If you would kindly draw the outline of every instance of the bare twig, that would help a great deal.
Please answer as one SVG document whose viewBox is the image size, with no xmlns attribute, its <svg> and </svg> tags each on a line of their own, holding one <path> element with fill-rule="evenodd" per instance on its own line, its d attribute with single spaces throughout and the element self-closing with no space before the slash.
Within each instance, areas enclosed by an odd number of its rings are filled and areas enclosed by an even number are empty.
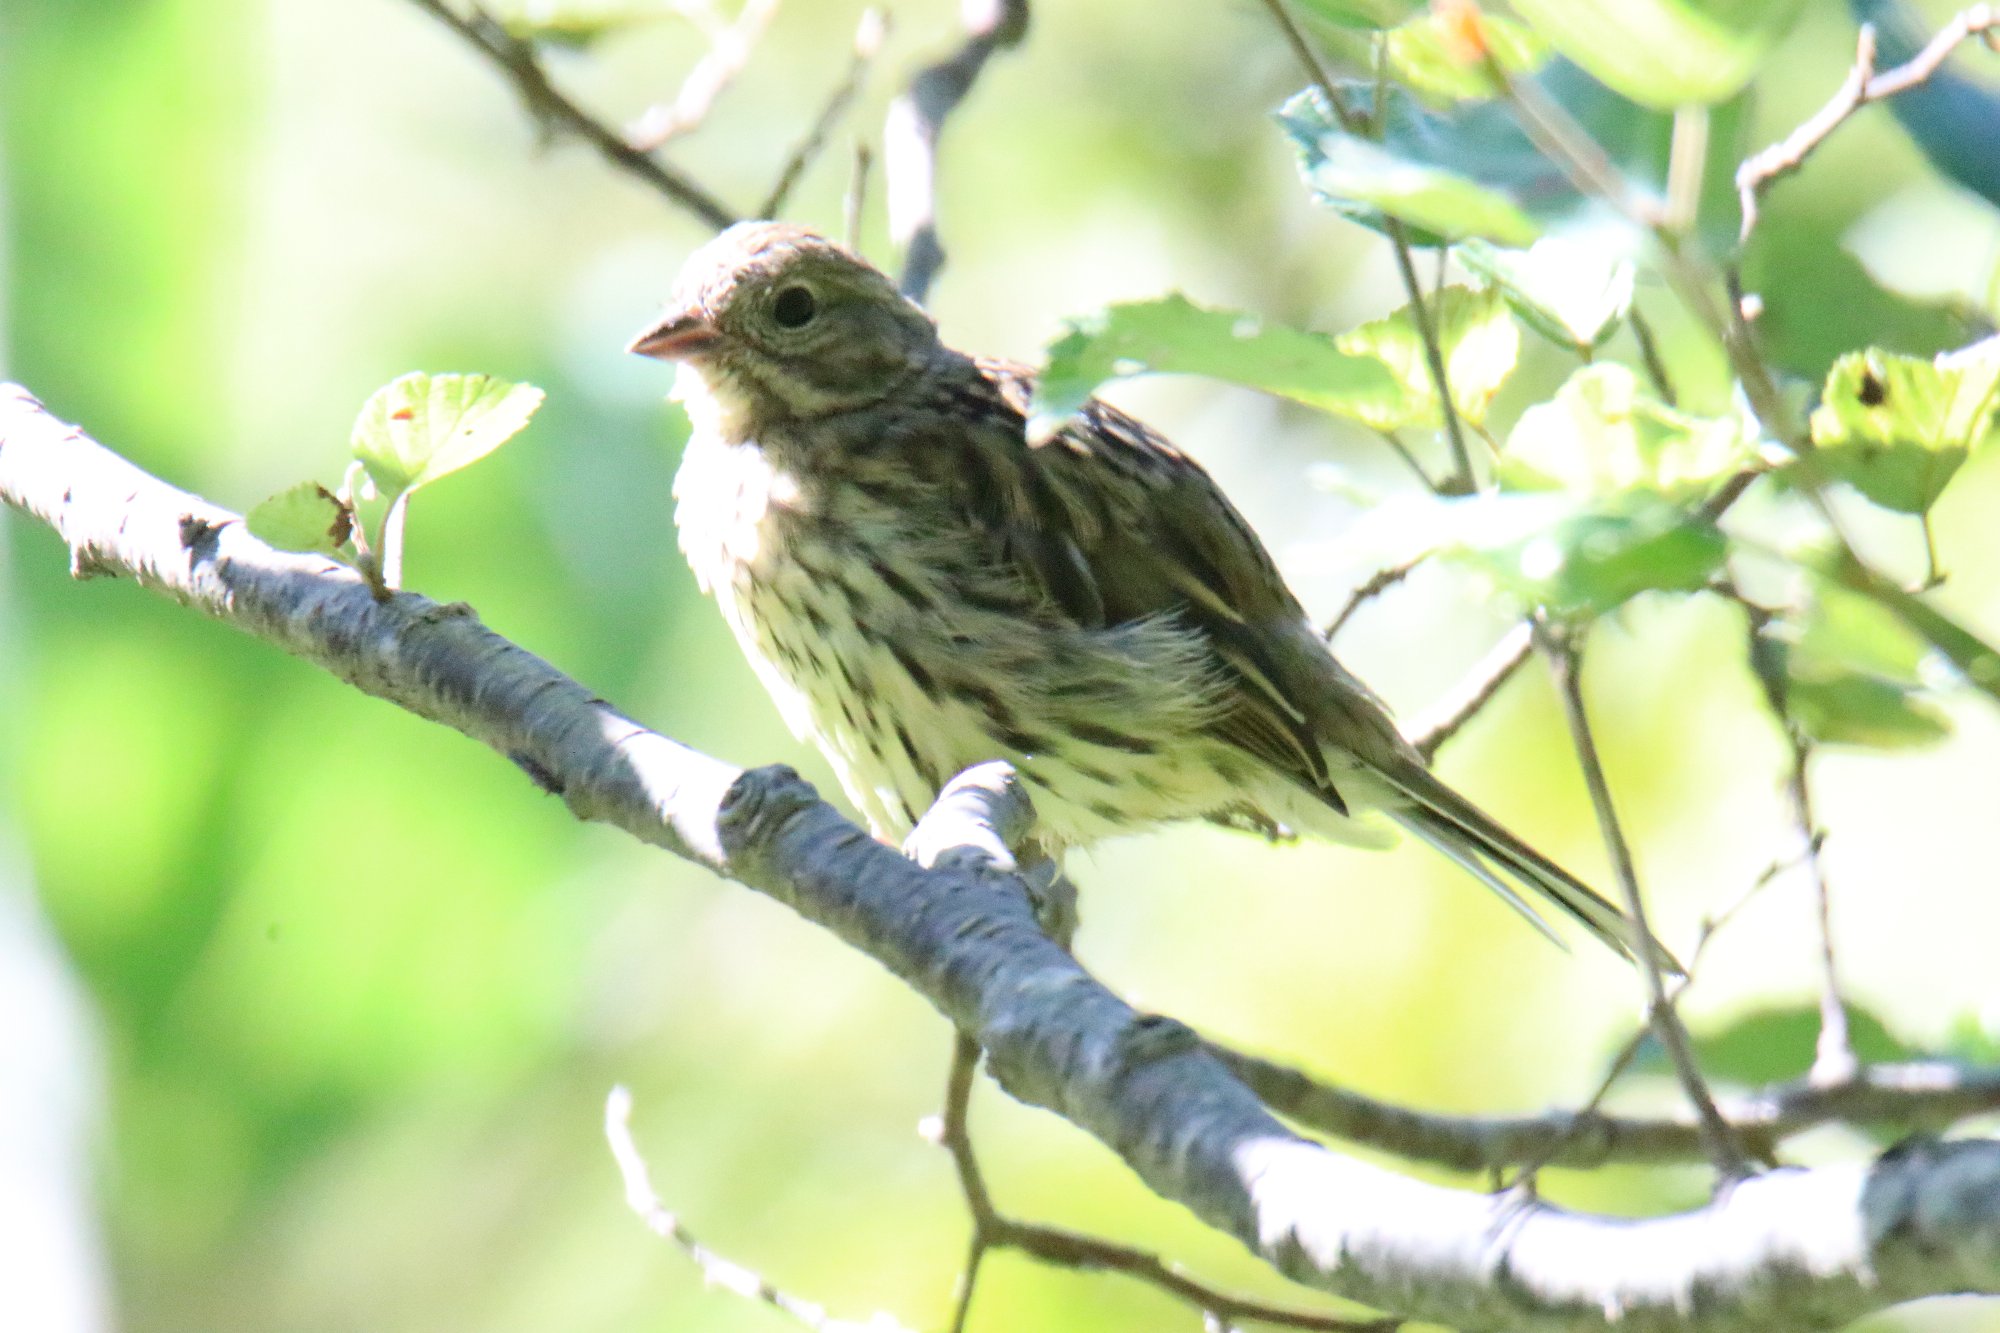
<svg viewBox="0 0 2000 1333">
<path fill-rule="evenodd" d="M 760 206 L 758 217 L 777 218 L 795 185 L 823 148 L 828 137 L 855 100 L 866 80 L 868 72 L 886 37 L 888 20 L 883 10 L 870 8 L 863 12 L 856 29 L 848 68 L 840 82 L 830 94 L 807 132 L 788 156 L 769 194 Z"/>
<path fill-rule="evenodd" d="M 1531 655 L 1533 648 L 1533 628 L 1525 621 L 1511 628 L 1469 673 L 1466 680 L 1413 722 L 1411 729 L 1412 744 L 1427 761 L 1434 759 L 1438 750 L 1491 701 Z"/>
<path fill-rule="evenodd" d="M 1632 329 L 1644 367 L 1656 391 L 1664 403 L 1671 407 L 1679 405 L 1677 393 L 1659 349 L 1649 321 L 1645 320 L 1635 302 L 1627 312 L 1627 319 Z"/>
<path fill-rule="evenodd" d="M 532 44 L 514 37 L 499 23 L 476 7 L 469 17 L 462 17 L 443 0 L 410 0 L 460 36 L 508 77 L 529 113 L 546 129 L 566 132 L 593 146 L 605 159 L 710 226 L 721 230 L 737 220 L 736 214 L 691 179 L 627 141 L 621 133 L 593 117 L 554 86 L 540 64 Z"/>
<path fill-rule="evenodd" d="M 865 205 L 873 153 L 865 141 L 857 141 L 854 146 L 848 185 L 843 198 L 843 242 L 849 249 L 858 251 L 862 214 Z"/>
<path fill-rule="evenodd" d="M 1648 919 L 1631 850 L 1621 828 L 1590 725 L 1581 690 L 1581 646 L 1573 631 L 1538 624 L 1536 636 L 1548 659 L 1563 705 L 1572 740 L 1628 916 L 1639 941 L 1635 952 L 1647 989 L 1651 1022 L 1696 1113 L 1713 1163 L 1726 1178 L 1735 1179 L 1746 1173 L 1746 1164 L 1719 1112 L 1694 1059 L 1689 1039 L 1668 995 L 1662 963 Z"/>
<path fill-rule="evenodd" d="M 1478 487 L 1461 421 L 1450 388 L 1445 360 L 1428 304 L 1414 266 L 1407 230 L 1398 218 L 1384 214 L 1384 230 L 1392 248 L 1414 322 L 1425 349 L 1426 363 L 1439 404 L 1453 461 L 1453 473 L 1444 485 L 1426 483 L 1441 494 L 1469 495 Z M 1330 73 L 1283 0 L 1263 0 L 1297 59 L 1346 130 L 1375 138 L 1380 128 L 1351 110 Z M 1383 107 L 1378 65 L 1378 82 L 1375 112 L 1379 118 Z"/>
<path fill-rule="evenodd" d="M 1937 73 L 1959 45 L 1972 37 L 1988 37 L 2000 29 L 2000 8 L 1988 3 L 1967 7 L 1944 26 L 1915 57 L 1889 71 L 1876 74 L 1876 34 L 1872 24 L 1863 24 L 1858 35 L 1856 58 L 1843 84 L 1829 102 L 1782 140 L 1742 162 L 1734 179 L 1741 207 L 1740 242 L 1747 242 L 1759 219 L 1761 196 L 1774 182 L 1799 169 L 1820 144 L 1862 107 L 1921 85 Z"/>
<path fill-rule="evenodd" d="M 936 188 L 937 142 L 947 119 L 967 95 L 992 54 L 1013 47 L 1025 37 L 1029 20 L 1029 0 L 961 0 L 961 16 L 967 38 L 952 56 L 921 69 L 889 109 L 884 130 L 885 171 L 891 238 L 905 253 L 900 289 L 909 298 L 922 304 L 945 257 L 936 226 Z"/>
<path fill-rule="evenodd" d="M 1816 822 L 1809 779 L 1813 743 L 1791 711 L 1789 682 L 1782 665 L 1767 648 L 1763 636 L 1776 613 L 1746 597 L 1733 583 L 1723 582 L 1715 590 L 1736 603 L 1745 613 L 1747 660 L 1789 749 L 1785 786 L 1801 848 L 1797 861 L 1807 868 L 1813 889 L 1821 983 L 1820 998 L 1821 1025 L 1812 1076 L 1817 1082 L 1832 1084 L 1851 1078 L 1858 1067 L 1839 980 L 1831 929 L 1831 899 L 1821 851 L 1825 837 Z"/>
<path fill-rule="evenodd" d="M 629 1124 L 633 1098 L 624 1086 L 614 1086 L 606 1102 L 605 1133 L 624 1185 L 628 1205 L 654 1233 L 676 1245 L 697 1265 L 706 1283 L 780 1311 L 814 1333 L 908 1333 L 902 1326 L 879 1314 L 864 1323 L 832 1318 L 823 1306 L 782 1291 L 751 1270 L 720 1255 L 695 1238 L 672 1212 L 666 1209 L 652 1185 L 647 1164 L 633 1140 Z"/>
<path fill-rule="evenodd" d="M 1403 563 L 1379 570 L 1352 591 L 1340 610 L 1328 624 L 1323 632 L 1323 637 L 1330 642 L 1361 607 L 1371 600 L 1405 580 L 1427 557 L 1427 552 Z"/>
<path fill-rule="evenodd" d="M 708 33 L 711 46 L 684 78 L 673 101 L 649 107 L 627 131 L 627 140 L 641 152 L 651 152 L 703 123 L 717 99 L 743 69 L 778 7 L 779 0 L 744 0 L 733 21 L 725 24 L 714 17 L 712 6 L 704 5 L 687 11 L 691 18 L 699 14 L 709 21 L 700 24 Z"/>
</svg>

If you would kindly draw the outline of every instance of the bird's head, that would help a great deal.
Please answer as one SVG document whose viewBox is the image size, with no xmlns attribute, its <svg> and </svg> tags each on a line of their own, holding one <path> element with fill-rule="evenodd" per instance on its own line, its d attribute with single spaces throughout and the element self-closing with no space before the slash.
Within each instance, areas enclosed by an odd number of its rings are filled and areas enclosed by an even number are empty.
<svg viewBox="0 0 2000 1333">
<path fill-rule="evenodd" d="M 781 223 L 747 222 L 732 226 L 689 257 L 678 277 L 666 312 L 631 342 L 629 351 L 680 364 L 699 381 L 695 386 L 709 397 L 721 418 L 746 435 L 778 419 L 809 419 L 863 407 L 881 400 L 934 355 L 939 345 L 935 325 L 922 310 L 900 295 L 888 278 L 848 250 L 805 228 Z"/>
</svg>

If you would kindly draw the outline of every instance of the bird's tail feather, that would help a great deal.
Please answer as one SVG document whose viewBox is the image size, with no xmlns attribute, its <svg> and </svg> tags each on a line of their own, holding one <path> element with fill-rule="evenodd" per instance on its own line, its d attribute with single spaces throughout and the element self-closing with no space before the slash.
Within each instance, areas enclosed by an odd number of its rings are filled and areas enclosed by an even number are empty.
<svg viewBox="0 0 2000 1333">
<path fill-rule="evenodd" d="M 1567 913 L 1608 946 L 1636 962 L 1640 943 L 1635 924 L 1620 910 L 1574 876 L 1532 848 L 1422 768 L 1410 772 L 1383 774 L 1413 804 L 1391 812 L 1396 821 L 1472 874 L 1548 936 L 1557 938 L 1551 927 L 1522 897 L 1515 885 L 1534 890 Z M 1684 969 L 1656 940 L 1649 945 L 1663 970 L 1679 976 Z"/>
</svg>

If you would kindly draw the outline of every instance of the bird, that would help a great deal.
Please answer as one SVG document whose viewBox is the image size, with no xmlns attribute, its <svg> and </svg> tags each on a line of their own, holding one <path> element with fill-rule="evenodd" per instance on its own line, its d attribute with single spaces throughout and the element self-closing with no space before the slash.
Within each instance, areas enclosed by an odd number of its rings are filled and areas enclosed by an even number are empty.
<svg viewBox="0 0 2000 1333">
<path fill-rule="evenodd" d="M 1186 820 L 1377 847 L 1394 841 L 1373 811 L 1439 850 L 1557 942 L 1561 940 L 1523 894 L 1538 896 L 1626 958 L 1638 957 L 1640 934 L 1620 910 L 1435 776 L 1374 693 L 1335 658 L 1254 531 L 1203 468 L 1158 433 L 1095 397 L 1055 431 L 1029 431 L 1033 371 L 946 347 L 932 318 L 863 257 L 803 226 L 758 220 L 730 226 L 686 259 L 663 314 L 630 341 L 628 351 L 677 365 L 673 391 L 691 428 L 673 490 L 680 548 L 792 731 L 818 745 L 876 837 L 900 842 L 955 773 L 990 759 L 1010 762 L 1033 800 L 1036 840 L 1053 855 L 1115 835 Z"/>
</svg>

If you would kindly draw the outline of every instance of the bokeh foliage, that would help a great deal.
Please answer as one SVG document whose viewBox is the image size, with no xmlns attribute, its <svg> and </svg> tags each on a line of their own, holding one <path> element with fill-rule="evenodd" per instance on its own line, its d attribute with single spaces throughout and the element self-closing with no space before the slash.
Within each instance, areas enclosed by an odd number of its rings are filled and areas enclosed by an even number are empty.
<svg viewBox="0 0 2000 1333">
<path fill-rule="evenodd" d="M 935 1323 L 961 1250 L 948 1164 L 912 1132 L 942 1084 L 944 1026 L 882 975 L 762 900 L 572 821 L 494 757 L 124 584 L 72 584 L 52 535 L 6 520 L 21 696 L 6 710 L 7 822 L 27 846 L 36 894 L 98 1010 L 108 1087 L 100 1204 L 127 1328 L 773 1329 L 777 1317 L 700 1284 L 625 1213 L 596 1125 L 604 1091 L 626 1081 L 661 1192 L 712 1243 L 840 1309 Z M 1333 128 L 1256 6 L 1188 6 L 1167 24 L 1138 0 L 1041 8 L 1027 45 L 994 64 L 948 137 L 941 200 L 951 257 L 935 305 L 955 344 L 1035 358 L 1049 343 L 1074 395 L 1133 369 L 1207 371 L 1310 408 L 1191 379 L 1122 381 L 1112 390 L 1194 450 L 1251 513 L 1316 611 L 1383 564 L 1432 546 L 1446 556 L 1358 618 L 1342 653 L 1406 712 L 1445 691 L 1526 598 L 1598 618 L 1587 678 L 1613 780 L 1670 943 L 1790 848 L 1777 782 L 1785 761 L 1733 605 L 1696 595 L 1730 553 L 1717 529 L 1685 521 L 1690 498 L 1757 449 L 1719 355 L 1474 87 L 1452 85 L 1424 32 L 1406 30 L 1380 144 Z M 103 0 L 10 5 L 4 27 L 7 373 L 148 469 L 240 509 L 306 475 L 336 476 L 349 423 L 370 391 L 411 367 L 531 380 L 549 397 L 519 441 L 425 493 L 410 533 L 404 581 L 486 620 L 663 730 L 741 762 L 792 761 L 833 791 L 819 762 L 786 737 L 672 551 L 667 487 L 681 429 L 656 370 L 619 354 L 702 231 L 576 150 L 543 151 L 496 78 L 411 6 L 288 0 Z M 1378 1093 L 1446 1109 L 1528 1107 L 1578 1098 L 1631 1024 L 1636 992 L 1608 959 L 1555 954 L 1442 864 L 1185 831 L 1114 845 L 1083 859 L 1085 959 L 1142 1003 Z M 1824 386 L 1828 479 L 1857 539 L 1903 577 L 1923 574 L 1922 508 L 1949 581 L 1927 597 L 1990 642 L 2000 637 L 2000 464 L 1945 429 L 1985 366 L 1936 361 L 1996 315 L 1991 208 L 1948 186 L 1885 113 L 1868 113 L 1772 194 L 1744 272 L 1766 303 L 1766 345 L 1801 400 Z M 1837 583 L 1770 561 L 1758 593 L 1799 607 L 1760 637 L 1823 751 L 1816 771 L 1847 979 L 1893 1049 L 1990 1048 L 1990 804 L 2000 725 L 1916 634 Z M 1728 158 L 1788 131 L 1845 72 L 1853 31 L 1836 7 L 1762 4 L 1689 96 L 1716 101 L 1700 234 L 1733 236 Z M 1074 1132 L 991 1096 L 977 1111 L 1006 1206 L 1171 1247 L 1219 1279 L 1272 1289 L 1247 1260 L 1159 1206 Z M 1813 976 L 1804 884 L 1779 882 L 1718 941 L 1688 1014 L 1733 1078 L 1794 1073 Z M 756 199 L 838 69 L 859 5 L 795 3 L 677 160 L 729 199 Z M 1433 471 L 1445 460 L 1378 225 L 1396 210 L 1422 235 L 1469 237 L 1446 326 L 1467 415 L 1504 446 L 1507 494 L 1478 500 L 1424 496 L 1374 432 L 1391 429 Z M 1604 872 L 1547 683 L 1530 672 L 1444 756 L 1447 775 L 1592 879 Z M 1516 54 L 1645 181 L 1663 176 L 1667 118 L 1610 96 L 1551 51 L 1616 84 L 1620 67 L 1547 1 Z M 977 1311 L 981 1329 L 1155 1327 L 1186 1316 L 1145 1290 L 1002 1261 Z M 700 40 L 672 19 L 620 26 L 553 62 L 558 77 L 619 117 L 669 93 Z M 892 80 L 952 39 L 952 5 L 906 8 L 855 125 L 873 130 Z M 1688 1174 L 1553 1180 L 1577 1204 L 1635 1211 L 1691 1201 Z M 1371 23 L 1426 22 L 1417 4 L 1313 0 L 1321 37 L 1365 64 Z M 1985 239 L 1941 289 L 1910 254 L 1970 214 Z M 1678 394 L 1671 405 L 1638 373 L 1630 305 L 1652 315 Z M 845 174 L 837 155 L 808 178 L 794 215 L 834 228 Z M 1745 519 L 1783 549 L 1803 502 L 1764 482 Z M 1871 382 L 1937 405 L 1926 430 L 1870 415 Z M 1682 64 L 1652 65 L 1623 90 L 1649 105 Z M 890 259 L 875 206 L 862 245 Z"/>
</svg>

